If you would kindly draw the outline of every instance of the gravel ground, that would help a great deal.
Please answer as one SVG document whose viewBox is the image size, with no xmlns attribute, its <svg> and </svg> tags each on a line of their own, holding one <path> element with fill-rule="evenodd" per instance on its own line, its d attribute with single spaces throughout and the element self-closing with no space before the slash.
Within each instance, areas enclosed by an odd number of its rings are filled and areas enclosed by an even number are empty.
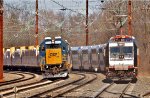
<svg viewBox="0 0 150 98">
<path fill-rule="evenodd" d="M 90 83 L 78 89 L 74 90 L 70 93 L 65 94 L 64 96 L 67 97 L 93 97 L 91 96 L 95 95 L 95 92 L 96 94 L 98 90 L 106 84 L 108 83 L 101 82 L 105 79 L 105 76 L 103 74 L 99 73 L 97 73 L 97 79 Z"/>
<path fill-rule="evenodd" d="M 88 84 L 85 86 L 75 90 L 70 93 L 65 94 L 64 96 L 69 97 L 67 96 L 82 97 L 91 97 L 100 89 L 105 85 L 109 83 L 105 82 L 104 83 L 105 76 L 103 74 L 99 73 L 98 75 L 98 79 L 97 80 L 92 82 L 93 83 Z M 138 77 L 138 79 L 136 83 L 132 83 L 131 85 L 132 85 L 128 91 L 129 95 L 132 94 L 130 95 L 136 96 L 141 98 L 143 94 L 147 93 L 145 92 L 150 92 L 150 77 Z M 146 96 L 143 98 L 150 98 L 150 96 Z M 130 97 L 132 96 L 128 97 L 126 98 L 132 98 Z"/>
<path fill-rule="evenodd" d="M 120 97 L 122 93 L 126 88 L 129 84 L 130 83 L 123 83 L 119 82 L 121 83 L 115 83 L 112 85 L 102 93 L 99 97 L 102 98 L 120 98 Z M 129 96 L 128 98 L 130 98 Z M 123 98 L 124 98 L 124 97 L 123 96 Z"/>
<path fill-rule="evenodd" d="M 138 79 L 136 83 L 132 92 L 132 96 L 133 95 L 141 97 L 143 97 L 141 96 L 147 92 L 150 92 L 150 77 L 144 77 L 140 76 L 139 78 L 138 76 Z M 150 94 L 149 96 L 145 96 L 144 98 L 150 98 Z"/>
<path fill-rule="evenodd" d="M 67 91 L 71 90 L 72 93 L 72 89 L 77 88 L 75 87 L 80 87 L 85 84 L 89 81 L 96 79 L 94 78 L 97 77 L 95 74 L 86 74 L 86 77 L 84 79 L 77 82 L 73 83 L 70 85 L 68 85 L 62 88 L 56 90 L 52 92 L 48 93 L 48 95 L 53 95 L 53 97 L 58 96 L 61 92 L 61 94 Z"/>
</svg>

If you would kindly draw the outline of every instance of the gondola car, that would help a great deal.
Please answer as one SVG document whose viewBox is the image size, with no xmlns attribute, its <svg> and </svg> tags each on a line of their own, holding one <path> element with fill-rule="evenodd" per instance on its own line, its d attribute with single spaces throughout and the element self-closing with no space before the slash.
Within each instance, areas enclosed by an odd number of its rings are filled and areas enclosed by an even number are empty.
<svg viewBox="0 0 150 98">
<path fill-rule="evenodd" d="M 42 73 L 45 79 L 46 78 L 52 78 L 67 77 L 69 72 L 70 71 L 72 66 L 71 62 L 70 53 L 70 48 L 68 42 L 64 40 L 60 37 L 55 37 L 54 41 L 53 39 L 52 41 L 51 37 L 46 37 L 44 41 L 40 44 L 39 50 L 40 58 L 40 65 Z"/>
<path fill-rule="evenodd" d="M 104 54 L 105 58 L 106 74 L 106 78 L 109 79 L 116 80 L 127 79 L 132 80 L 136 79 L 136 77 L 138 73 L 139 57 L 139 50 L 137 46 L 137 44 L 135 40 L 135 37 L 127 35 L 117 35 L 115 36 L 110 38 L 110 39 L 105 48 Z"/>
</svg>

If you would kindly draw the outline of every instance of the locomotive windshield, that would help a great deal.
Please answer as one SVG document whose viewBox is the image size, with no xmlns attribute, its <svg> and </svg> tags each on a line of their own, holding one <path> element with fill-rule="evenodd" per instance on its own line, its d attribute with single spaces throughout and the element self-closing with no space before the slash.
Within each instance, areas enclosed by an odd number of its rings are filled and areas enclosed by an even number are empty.
<svg viewBox="0 0 150 98">
<path fill-rule="evenodd" d="M 110 53 L 113 54 L 119 54 L 117 53 L 122 54 L 132 54 L 132 47 L 111 47 L 110 49 Z"/>
<path fill-rule="evenodd" d="M 123 47 L 123 53 L 126 54 L 132 54 L 132 47 Z"/>
<path fill-rule="evenodd" d="M 112 54 L 116 54 L 120 53 L 120 47 L 112 47 L 111 46 L 110 51 Z"/>
<path fill-rule="evenodd" d="M 60 48 L 60 45 L 58 44 L 49 44 L 45 46 L 48 48 Z"/>
<path fill-rule="evenodd" d="M 111 58 L 115 58 L 115 59 L 119 58 L 119 55 L 124 55 L 124 57 L 128 57 L 126 58 L 131 57 L 134 55 L 132 55 L 133 53 L 133 47 L 129 46 L 131 47 L 126 47 L 122 46 L 124 47 L 120 46 L 118 47 L 110 47 L 110 56 Z"/>
</svg>

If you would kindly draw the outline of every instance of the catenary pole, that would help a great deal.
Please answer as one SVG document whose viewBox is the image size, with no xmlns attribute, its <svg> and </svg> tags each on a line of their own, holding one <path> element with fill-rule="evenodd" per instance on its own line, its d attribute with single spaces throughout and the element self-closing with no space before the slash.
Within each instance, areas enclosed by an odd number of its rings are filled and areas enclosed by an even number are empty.
<svg viewBox="0 0 150 98">
<path fill-rule="evenodd" d="M 38 44 L 38 0 L 36 0 L 36 25 L 35 29 L 36 39 L 36 47 Z"/>
<path fill-rule="evenodd" d="M 128 0 L 128 35 L 132 36 L 132 22 L 131 24 L 132 18 L 131 13 L 132 9 L 130 8 L 132 8 L 132 4 L 131 0 Z"/>
<path fill-rule="evenodd" d="M 89 43 L 88 42 L 88 0 L 86 0 L 86 27 L 85 25 L 86 32 L 86 45 L 87 47 Z"/>
<path fill-rule="evenodd" d="M 0 0 L 0 81 L 3 81 L 3 0 Z"/>
</svg>

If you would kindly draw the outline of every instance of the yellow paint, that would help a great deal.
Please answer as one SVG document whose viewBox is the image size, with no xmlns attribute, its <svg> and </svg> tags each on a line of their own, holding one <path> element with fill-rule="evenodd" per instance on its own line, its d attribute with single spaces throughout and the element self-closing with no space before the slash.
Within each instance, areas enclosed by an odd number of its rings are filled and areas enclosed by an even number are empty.
<svg viewBox="0 0 150 98">
<path fill-rule="evenodd" d="M 61 48 L 56 48 L 58 49 L 46 49 L 46 64 L 61 64 L 62 62 L 62 57 Z"/>
<path fill-rule="evenodd" d="M 33 46 L 29 46 L 28 49 L 31 50 L 35 49 L 35 47 Z"/>
<path fill-rule="evenodd" d="M 20 58 L 22 54 L 22 52 L 26 50 L 25 46 L 21 46 L 23 47 L 20 47 Z"/>
<path fill-rule="evenodd" d="M 36 49 L 38 52 L 39 50 L 39 46 L 37 44 Z"/>
<path fill-rule="evenodd" d="M 15 47 L 11 47 L 10 50 L 10 54 L 12 55 L 15 51 Z"/>
</svg>

